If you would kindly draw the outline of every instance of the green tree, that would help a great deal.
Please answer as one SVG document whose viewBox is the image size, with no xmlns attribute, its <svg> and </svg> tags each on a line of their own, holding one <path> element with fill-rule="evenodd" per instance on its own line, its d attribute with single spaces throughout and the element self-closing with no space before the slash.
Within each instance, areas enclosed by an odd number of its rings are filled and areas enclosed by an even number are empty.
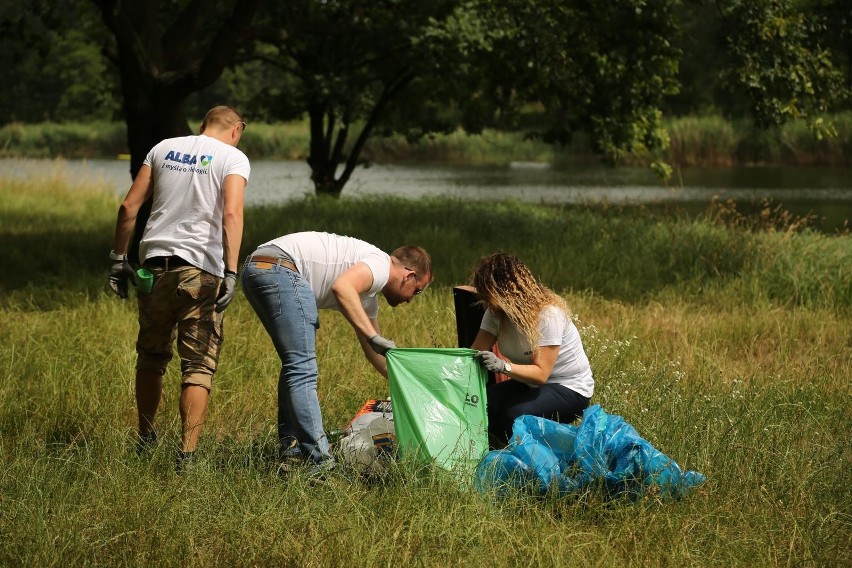
<svg viewBox="0 0 852 568">
<path fill-rule="evenodd" d="M 401 104 L 415 78 L 434 75 L 438 59 L 456 47 L 443 36 L 437 39 L 431 32 L 443 26 L 458 2 L 447 0 L 347 0 L 333 1 L 295 0 L 285 4 L 273 0 L 266 2 L 256 27 L 258 41 L 253 47 L 252 57 L 265 63 L 278 74 L 277 87 L 265 90 L 258 104 L 279 119 L 290 119 L 307 114 L 310 127 L 310 145 L 308 161 L 316 191 L 322 194 L 339 195 L 357 165 L 364 144 L 377 128 L 383 128 L 390 105 Z M 410 106 L 409 124 L 423 124 L 425 113 Z"/>
<path fill-rule="evenodd" d="M 589 132 L 600 151 L 614 162 L 638 145 L 654 149 L 666 144 L 658 107 L 664 96 L 676 89 L 677 54 L 667 39 L 675 30 L 670 0 L 617 0 L 593 5 L 581 0 L 504 0 L 467 2 L 399 0 L 343 0 L 333 1 L 297 0 L 286 5 L 268 1 L 258 26 L 254 55 L 293 79 L 287 87 L 270 93 L 269 105 L 281 119 L 307 114 L 311 132 L 309 162 L 316 191 L 338 196 L 357 165 L 364 144 L 371 134 L 404 133 L 411 141 L 434 132 L 447 132 L 461 126 L 471 133 L 492 125 L 517 126 L 520 111 L 532 104 L 544 108 L 540 122 L 531 132 L 553 142 L 565 142 L 578 130 Z"/>
<path fill-rule="evenodd" d="M 842 73 L 834 66 L 831 51 L 821 42 L 826 30 L 825 20 L 812 13 L 805 12 L 792 0 L 734 0 L 718 4 L 724 23 L 727 63 L 721 76 L 731 90 L 742 92 L 749 105 L 749 110 L 756 123 L 766 127 L 779 125 L 791 119 L 810 118 L 814 126 L 820 128 L 819 115 L 829 110 L 845 96 Z"/>
<path fill-rule="evenodd" d="M 26 3 L 12 0 L 1 0 L 0 5 L 0 124 L 13 122 L 113 120 L 119 116 L 120 100 L 117 81 L 108 68 L 109 63 L 100 50 L 107 36 L 88 0 L 66 0 L 58 2 L 35 0 Z"/>
<path fill-rule="evenodd" d="M 672 38 L 672 42 L 681 53 L 679 63 L 677 79 L 680 88 L 678 92 L 666 97 L 662 106 L 664 113 L 675 116 L 717 113 L 746 115 L 745 105 L 739 110 L 730 92 L 720 80 L 720 76 L 725 56 L 725 45 L 722 21 L 716 1 L 698 0 L 686 0 L 675 7 L 678 31 Z"/>
<path fill-rule="evenodd" d="M 478 92 L 494 102 L 492 107 L 507 116 L 517 116 L 517 110 L 532 104 L 541 104 L 540 122 L 530 133 L 553 143 L 567 143 L 578 131 L 589 134 L 594 148 L 610 162 L 616 163 L 628 152 L 643 148 L 653 150 L 666 146 L 669 140 L 662 126 L 660 108 L 666 96 L 677 92 L 678 53 L 670 39 L 678 32 L 673 8 L 679 3 L 675 0 L 615 0 L 594 3 L 581 0 L 496 0 L 479 6 L 488 28 L 502 31 L 495 34 L 490 52 L 478 54 L 476 67 L 485 71 L 477 75 L 482 82 Z"/>
<path fill-rule="evenodd" d="M 850 102 L 848 95 L 852 80 L 852 4 L 846 0 L 686 0 L 678 9 L 679 33 L 675 40 L 683 53 L 678 80 L 682 87 L 681 92 L 666 101 L 664 108 L 680 115 L 705 112 L 719 112 L 732 118 L 749 118 L 762 127 L 773 127 L 794 118 L 805 118 L 814 121 L 825 111 L 841 109 Z"/>
<path fill-rule="evenodd" d="M 811 0 L 813 4 L 813 10 L 816 15 L 821 18 L 826 29 L 821 35 L 823 44 L 831 50 L 835 66 L 843 70 L 845 77 L 845 87 L 847 95 L 844 101 L 848 109 L 852 99 L 848 94 L 852 89 L 852 3 L 848 0 Z"/>
</svg>

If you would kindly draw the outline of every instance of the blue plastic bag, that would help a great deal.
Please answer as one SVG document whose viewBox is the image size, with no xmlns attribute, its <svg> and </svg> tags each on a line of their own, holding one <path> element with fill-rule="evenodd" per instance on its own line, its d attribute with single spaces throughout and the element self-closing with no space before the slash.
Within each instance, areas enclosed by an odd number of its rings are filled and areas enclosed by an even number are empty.
<svg viewBox="0 0 852 568">
<path fill-rule="evenodd" d="M 664 497 L 678 497 L 705 481 L 706 477 L 695 471 L 683 472 L 676 462 L 656 449 L 620 416 L 607 414 L 598 404 L 585 409 L 580 426 L 566 425 L 542 418 L 527 415 L 517 418 L 513 425 L 513 435 L 507 448 L 487 453 L 477 466 L 475 482 L 479 491 L 502 490 L 513 487 L 532 487 L 540 493 L 551 491 L 567 494 L 579 491 L 594 483 L 601 483 L 610 495 L 625 495 L 638 496 L 654 488 Z"/>
</svg>

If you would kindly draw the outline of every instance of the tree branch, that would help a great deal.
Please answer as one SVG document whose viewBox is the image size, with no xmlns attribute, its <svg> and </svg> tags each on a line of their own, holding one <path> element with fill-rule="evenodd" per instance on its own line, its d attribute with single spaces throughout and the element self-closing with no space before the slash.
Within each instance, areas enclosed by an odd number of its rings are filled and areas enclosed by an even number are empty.
<svg viewBox="0 0 852 568">
<path fill-rule="evenodd" d="M 370 136 L 374 127 L 378 122 L 388 103 L 414 79 L 415 75 L 411 70 L 405 70 L 390 82 L 383 90 L 377 102 L 372 109 L 363 127 L 356 140 L 350 153 L 343 171 L 339 179 L 341 187 L 348 181 L 357 165 L 357 159 Z"/>
<path fill-rule="evenodd" d="M 100 9 L 103 22 L 112 33 L 116 40 L 121 62 L 125 64 L 129 64 L 136 69 L 135 73 L 144 78 L 149 86 L 158 74 L 157 68 L 148 56 L 148 52 L 145 45 L 124 8 L 125 4 L 121 4 L 116 0 L 91 0 Z"/>
<path fill-rule="evenodd" d="M 259 4 L 259 0 L 240 0 L 235 4 L 231 13 L 216 33 L 202 61 L 194 85 L 198 90 L 215 82 L 229 62 L 238 45 L 244 40 L 244 33 L 257 11 Z"/>
</svg>

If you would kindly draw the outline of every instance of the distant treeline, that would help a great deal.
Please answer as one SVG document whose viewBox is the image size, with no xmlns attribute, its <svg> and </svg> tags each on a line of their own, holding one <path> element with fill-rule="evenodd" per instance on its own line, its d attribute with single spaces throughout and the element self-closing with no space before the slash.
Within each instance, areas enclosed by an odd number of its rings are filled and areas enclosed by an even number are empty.
<svg viewBox="0 0 852 568">
<path fill-rule="evenodd" d="M 814 166 L 852 166 L 852 111 L 825 117 L 825 122 L 833 126 L 836 136 L 818 138 L 805 121 L 795 121 L 774 129 L 759 129 L 747 121 L 731 121 L 717 115 L 674 118 L 665 123 L 671 140 L 668 151 L 662 158 L 677 166 L 720 166 L 762 164 Z M 568 147 L 554 147 L 541 141 L 526 139 L 522 133 L 486 130 L 481 134 L 469 135 L 461 131 L 447 135 L 436 135 L 416 143 L 408 143 L 403 136 L 377 137 L 369 141 L 362 155 L 368 161 L 386 163 L 411 161 L 486 164 L 504 164 L 514 161 L 532 161 L 556 163 L 580 159 L 597 159 L 587 140 L 578 135 Z M 127 152 L 126 129 L 124 122 L 66 123 L 47 122 L 35 124 L 13 123 L 0 127 L 0 158 L 114 158 Z M 307 157 L 310 142 L 307 122 L 289 123 L 251 123 L 240 146 L 252 159 L 301 160 Z M 642 154 L 633 154 L 627 158 L 628 165 L 644 165 L 652 157 Z"/>
</svg>

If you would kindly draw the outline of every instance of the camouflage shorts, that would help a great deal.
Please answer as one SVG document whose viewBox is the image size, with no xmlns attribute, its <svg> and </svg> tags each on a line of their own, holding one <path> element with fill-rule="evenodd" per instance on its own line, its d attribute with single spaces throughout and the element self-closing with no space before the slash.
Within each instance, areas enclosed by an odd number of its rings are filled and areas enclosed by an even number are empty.
<svg viewBox="0 0 852 568">
<path fill-rule="evenodd" d="M 164 374 L 173 354 L 173 344 L 177 338 L 177 350 L 181 360 L 182 383 L 186 385 L 197 385 L 210 389 L 217 366 L 222 339 L 222 314 L 215 311 L 215 303 L 218 293 L 221 279 L 211 274 L 194 267 L 180 267 L 166 271 L 161 268 L 151 268 L 155 278 L 153 290 L 147 294 L 139 294 L 139 333 L 136 345 L 137 357 L 137 370 L 158 372 Z"/>
</svg>

